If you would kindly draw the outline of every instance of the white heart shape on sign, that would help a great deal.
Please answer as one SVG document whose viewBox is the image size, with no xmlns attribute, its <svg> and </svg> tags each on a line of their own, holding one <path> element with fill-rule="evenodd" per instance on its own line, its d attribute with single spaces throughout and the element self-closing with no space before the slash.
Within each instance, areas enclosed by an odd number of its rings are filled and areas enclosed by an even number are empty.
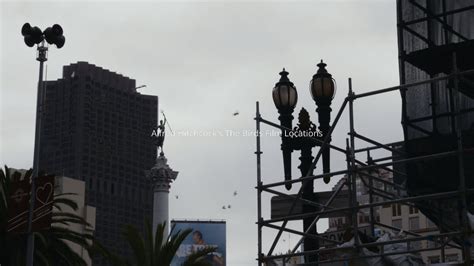
<svg viewBox="0 0 474 266">
<path fill-rule="evenodd" d="M 37 201 L 45 205 L 47 204 L 49 200 L 52 195 L 53 191 L 53 187 L 51 183 L 46 183 L 46 184 L 37 188 L 36 193 L 36 197 Z M 42 195 L 43 199 L 40 198 L 40 192 Z"/>
</svg>

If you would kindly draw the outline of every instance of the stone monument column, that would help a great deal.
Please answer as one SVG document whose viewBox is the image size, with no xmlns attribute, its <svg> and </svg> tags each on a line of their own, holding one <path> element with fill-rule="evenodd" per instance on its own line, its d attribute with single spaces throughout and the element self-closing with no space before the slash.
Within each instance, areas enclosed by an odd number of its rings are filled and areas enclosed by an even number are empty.
<svg viewBox="0 0 474 266">
<path fill-rule="evenodd" d="M 169 234 L 169 192 L 171 187 L 171 183 L 177 178 L 178 172 L 171 169 L 167 163 L 167 159 L 162 151 L 156 160 L 156 164 L 147 172 L 147 177 L 152 179 L 153 189 L 154 193 L 153 210 L 153 232 L 155 232 L 157 225 L 166 222 L 165 234 Z"/>
</svg>

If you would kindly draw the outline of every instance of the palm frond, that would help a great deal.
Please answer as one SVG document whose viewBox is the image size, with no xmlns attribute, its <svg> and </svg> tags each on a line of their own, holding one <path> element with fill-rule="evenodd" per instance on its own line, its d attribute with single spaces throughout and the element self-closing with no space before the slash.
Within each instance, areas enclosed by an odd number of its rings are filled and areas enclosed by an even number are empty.
<svg viewBox="0 0 474 266">
<path fill-rule="evenodd" d="M 164 244 L 162 248 L 163 251 L 160 257 L 161 257 L 161 261 L 166 262 L 167 264 L 171 263 L 171 262 L 177 251 L 179 247 L 184 240 L 192 231 L 192 229 L 187 229 L 182 231 L 180 230 L 176 233 L 171 236 L 169 241 Z"/>
<path fill-rule="evenodd" d="M 64 206 L 68 207 L 75 211 L 77 211 L 79 207 L 77 203 L 72 199 L 66 197 L 66 194 L 57 194 L 59 195 L 55 195 L 53 201 L 53 206 L 57 208 L 61 211 L 63 209 L 60 207 Z M 68 194 L 77 195 L 74 193 L 66 193 Z"/>
<path fill-rule="evenodd" d="M 62 221 L 71 222 L 71 223 L 83 225 L 88 227 L 92 227 L 93 226 L 89 223 L 82 217 L 78 215 L 73 213 L 59 212 L 54 212 L 53 211 L 52 216 L 53 221 L 59 222 Z"/>
<path fill-rule="evenodd" d="M 114 254 L 104 247 L 103 245 L 96 241 L 94 241 L 89 251 L 90 256 L 92 257 L 96 255 L 99 255 L 103 257 L 109 261 L 110 265 L 115 266 L 132 266 L 117 255 L 115 254 Z"/>
<path fill-rule="evenodd" d="M 133 251 L 133 252 L 137 265 L 144 265 L 145 259 L 144 261 L 145 253 L 145 246 L 143 238 L 140 235 L 139 231 L 134 227 L 130 225 L 126 225 L 124 235 Z"/>
<path fill-rule="evenodd" d="M 149 220 L 146 220 L 145 225 L 145 235 L 144 240 L 145 256 L 145 260 L 144 265 L 153 265 L 154 263 L 154 244 L 153 237 L 154 235 L 151 228 L 152 227 Z"/>
<path fill-rule="evenodd" d="M 155 236 L 155 242 L 154 246 L 155 250 L 154 251 L 154 255 L 155 261 L 157 261 L 160 254 L 161 248 L 162 248 L 164 233 L 166 226 L 166 222 L 157 225 Z"/>
</svg>

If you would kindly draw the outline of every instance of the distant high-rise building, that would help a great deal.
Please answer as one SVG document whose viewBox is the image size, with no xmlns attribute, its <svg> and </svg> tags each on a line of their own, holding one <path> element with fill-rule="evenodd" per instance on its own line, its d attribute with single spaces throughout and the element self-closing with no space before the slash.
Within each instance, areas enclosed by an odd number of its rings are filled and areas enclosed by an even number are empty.
<svg viewBox="0 0 474 266">
<path fill-rule="evenodd" d="M 351 218 L 349 214 L 345 213 L 341 213 L 341 215 L 332 217 L 329 218 L 329 227 L 326 232 L 328 234 L 332 234 L 333 240 L 341 241 L 345 230 L 351 226 Z M 356 178 L 356 195 L 358 204 L 367 204 L 371 203 L 370 198 L 369 187 L 365 184 L 369 184 L 369 176 L 361 174 Z M 370 219 L 370 210 L 368 209 L 361 209 L 357 215 L 357 221 L 360 230 L 365 233 L 369 233 Z M 392 182 L 392 172 L 381 169 L 370 172 L 364 174 L 369 174 L 383 180 Z M 392 188 L 377 180 L 373 180 L 372 184 L 374 188 L 383 191 L 388 190 Z M 380 206 L 376 206 L 373 213 L 375 222 L 380 222 Z M 347 175 L 344 178 L 339 180 L 332 190 L 336 190 L 341 184 L 341 183 L 346 181 Z M 373 194 L 372 203 L 379 202 L 382 200 L 379 196 Z M 344 191 L 348 190 L 347 186 L 345 186 L 341 189 Z M 380 230 L 376 229 L 376 233 Z"/>
<path fill-rule="evenodd" d="M 153 200 L 153 190 L 151 182 L 145 175 L 145 170 L 149 170 L 154 165 L 157 155 L 153 140 L 150 135 L 157 124 L 158 96 L 144 95 L 137 92 L 135 80 L 85 62 L 79 62 L 63 67 L 63 78 L 53 81 L 46 81 L 45 87 L 43 115 L 40 145 L 40 170 L 85 181 L 86 185 L 86 204 L 96 207 L 96 238 L 110 250 L 120 255 L 130 256 L 130 248 L 122 236 L 124 224 L 132 224 L 143 231 L 145 219 L 152 220 Z M 108 265 L 105 261 L 96 258 L 93 262 L 93 266 Z"/>
</svg>

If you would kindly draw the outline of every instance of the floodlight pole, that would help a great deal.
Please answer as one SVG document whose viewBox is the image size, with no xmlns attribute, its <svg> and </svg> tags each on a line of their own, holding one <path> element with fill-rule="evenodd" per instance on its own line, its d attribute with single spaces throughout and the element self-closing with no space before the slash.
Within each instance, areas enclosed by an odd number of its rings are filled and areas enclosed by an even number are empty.
<svg viewBox="0 0 474 266">
<path fill-rule="evenodd" d="M 32 228 L 34 209 L 35 200 L 36 196 L 36 179 L 39 173 L 40 142 L 41 128 L 43 105 L 44 94 L 43 73 L 44 62 L 47 61 L 47 54 L 48 48 L 43 40 L 37 47 L 38 54 L 36 59 L 40 62 L 39 73 L 39 78 L 37 92 L 36 120 L 35 135 L 35 142 L 33 164 L 33 173 L 31 183 L 31 193 L 29 210 L 28 215 L 27 240 L 26 266 L 33 266 L 34 258 L 34 236 Z"/>
</svg>

